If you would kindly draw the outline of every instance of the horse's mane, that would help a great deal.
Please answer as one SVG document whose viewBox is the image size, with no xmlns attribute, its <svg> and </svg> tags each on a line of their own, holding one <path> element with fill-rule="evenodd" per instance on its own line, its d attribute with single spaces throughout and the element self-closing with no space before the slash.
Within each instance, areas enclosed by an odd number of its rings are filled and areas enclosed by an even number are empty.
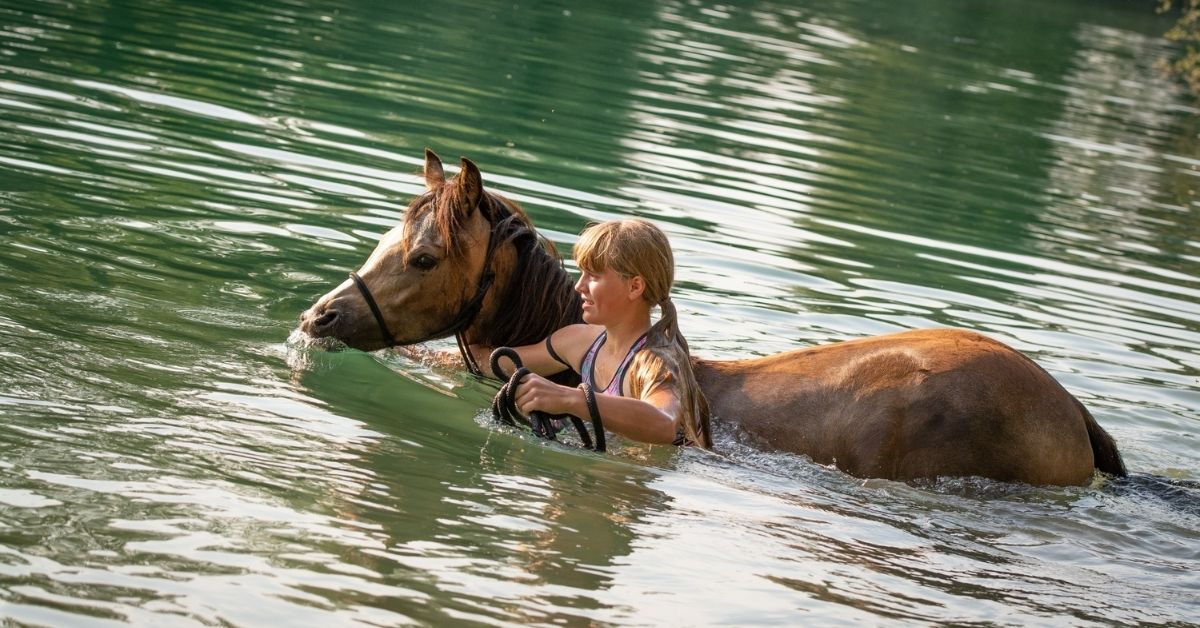
<svg viewBox="0 0 1200 628">
<path fill-rule="evenodd" d="M 519 346 L 539 342 L 561 327 L 582 321 L 581 299 L 553 243 L 538 233 L 523 210 L 513 202 L 486 191 L 480 206 L 492 224 L 497 244 L 511 242 L 516 250 L 516 262 L 507 286 L 500 298 L 496 315 L 482 338 L 471 340 L 490 346 Z"/>
<path fill-rule="evenodd" d="M 496 247 L 512 242 L 516 250 L 516 262 L 509 280 L 500 297 L 496 315 L 488 325 L 478 331 L 482 335 L 469 339 L 473 343 L 493 347 L 526 345 L 541 341 L 559 328 L 582 320 L 581 301 L 554 245 L 537 232 L 525 212 L 514 202 L 485 190 L 481 195 L 478 207 L 490 224 Z M 405 228 L 406 232 L 426 213 L 432 212 L 433 226 L 440 234 L 448 255 L 457 256 L 465 252 L 465 240 L 462 236 L 464 226 L 458 187 L 449 185 L 414 199 L 406 213 Z M 412 240 L 407 232 L 403 238 L 406 245 Z"/>
</svg>

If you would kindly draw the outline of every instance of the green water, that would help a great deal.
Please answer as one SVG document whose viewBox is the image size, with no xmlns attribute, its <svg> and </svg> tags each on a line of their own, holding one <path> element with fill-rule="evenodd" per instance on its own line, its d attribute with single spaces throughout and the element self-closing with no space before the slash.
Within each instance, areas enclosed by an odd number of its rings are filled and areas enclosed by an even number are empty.
<svg viewBox="0 0 1200 628">
<path fill-rule="evenodd" d="M 0 623 L 60 625 L 732 624 L 949 623 L 1088 625 L 1200 621 L 1200 496 L 1156 485 L 1151 476 L 1200 481 L 1200 142 L 1200 108 L 1155 67 L 1171 51 L 1150 2 L 1025 1 L 468 3 L 302 2 L 6 2 L 0 5 Z M 569 451 L 493 426 L 484 414 L 489 386 L 389 354 L 321 353 L 285 344 L 300 312 L 359 264 L 415 192 L 423 147 L 478 162 L 488 186 L 521 202 L 545 234 L 565 248 L 588 221 L 636 214 L 668 231 L 677 252 L 681 322 L 697 355 L 736 358 L 921 326 L 960 326 L 982 331 L 1027 352 L 1084 402 L 1119 442 L 1135 482 L 1075 489 L 1039 489 L 952 478 L 927 487 L 856 479 L 794 456 L 758 452 L 723 432 L 717 444 L 732 460 L 628 447 L 615 457 Z"/>
</svg>

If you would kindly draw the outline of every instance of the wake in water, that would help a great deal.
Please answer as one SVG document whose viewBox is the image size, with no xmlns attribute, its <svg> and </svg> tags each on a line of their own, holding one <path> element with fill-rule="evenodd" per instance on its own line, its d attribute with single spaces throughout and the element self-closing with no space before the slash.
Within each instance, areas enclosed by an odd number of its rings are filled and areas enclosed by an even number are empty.
<svg viewBox="0 0 1200 628">
<path fill-rule="evenodd" d="M 288 337 L 283 346 L 285 360 L 288 367 L 294 372 L 311 370 L 318 365 L 319 361 L 313 357 L 322 353 L 335 353 L 343 351 L 349 347 L 337 339 L 331 338 L 316 338 L 298 329 L 294 329 Z"/>
<path fill-rule="evenodd" d="M 1131 474 L 1123 478 L 1115 478 L 1106 484 L 1104 488 L 1106 493 L 1118 497 L 1138 501 L 1152 501 L 1165 506 L 1177 513 L 1200 518 L 1200 481 L 1177 478 L 1170 478 L 1146 474 Z"/>
<path fill-rule="evenodd" d="M 344 342 L 332 337 L 326 337 L 318 338 L 312 336 L 298 328 L 290 333 L 286 341 L 287 349 L 296 351 L 305 350 L 341 351 L 349 348 Z"/>
</svg>

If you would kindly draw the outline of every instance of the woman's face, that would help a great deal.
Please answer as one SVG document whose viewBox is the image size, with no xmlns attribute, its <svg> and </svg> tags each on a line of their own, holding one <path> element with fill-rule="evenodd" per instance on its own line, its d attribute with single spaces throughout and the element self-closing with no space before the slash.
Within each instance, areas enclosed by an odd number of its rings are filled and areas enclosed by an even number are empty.
<svg viewBox="0 0 1200 628">
<path fill-rule="evenodd" d="M 592 273 L 584 270 L 575 285 L 575 290 L 582 296 L 582 314 L 584 322 L 596 325 L 602 325 L 617 320 L 620 314 L 636 300 L 630 298 L 632 291 L 631 280 L 610 268 L 602 272 Z"/>
</svg>

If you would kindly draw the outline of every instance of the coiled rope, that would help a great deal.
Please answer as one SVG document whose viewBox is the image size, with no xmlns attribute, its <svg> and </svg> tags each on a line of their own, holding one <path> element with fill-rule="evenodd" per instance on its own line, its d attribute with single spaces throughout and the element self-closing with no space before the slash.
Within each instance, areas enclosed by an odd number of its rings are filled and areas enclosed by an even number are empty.
<svg viewBox="0 0 1200 628">
<path fill-rule="evenodd" d="M 570 414 L 551 415 L 535 410 L 527 417 L 521 414 L 515 403 L 516 391 L 521 382 L 531 371 L 523 366 L 521 358 L 516 351 L 508 347 L 501 347 L 494 350 L 490 356 L 490 365 L 493 373 L 502 379 L 508 379 L 493 399 L 492 405 L 493 419 L 509 425 L 528 427 L 536 436 L 549 440 L 556 440 L 556 435 L 564 426 L 563 419 L 569 419 L 578 433 L 584 448 L 602 452 L 606 450 L 606 442 L 603 425 L 593 389 L 586 384 L 578 385 L 584 392 L 594 434 L 594 440 L 583 420 Z M 517 368 L 509 377 L 499 366 L 500 357 L 508 357 Z"/>
</svg>

